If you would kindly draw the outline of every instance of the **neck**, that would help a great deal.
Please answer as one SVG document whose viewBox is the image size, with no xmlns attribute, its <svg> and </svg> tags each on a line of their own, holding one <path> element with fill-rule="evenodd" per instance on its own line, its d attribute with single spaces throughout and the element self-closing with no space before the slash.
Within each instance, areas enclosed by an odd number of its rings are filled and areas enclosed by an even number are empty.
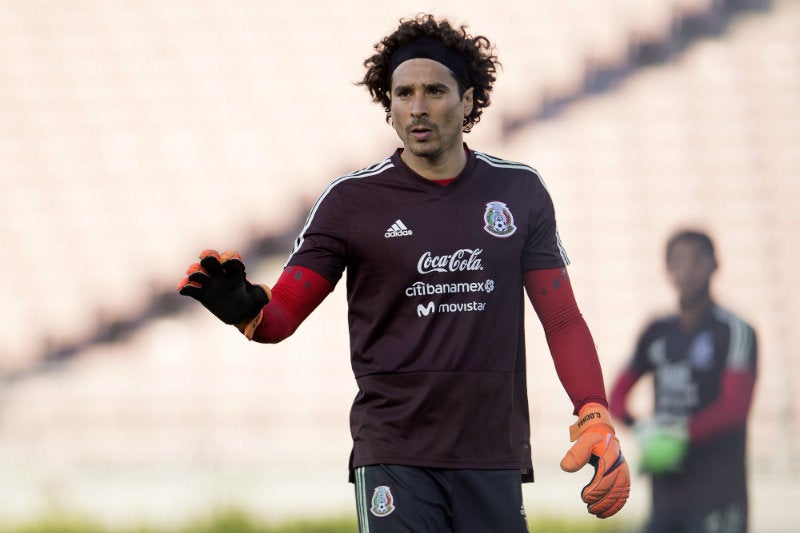
<svg viewBox="0 0 800 533">
<path fill-rule="evenodd" d="M 427 179 L 435 181 L 446 179 L 450 179 L 458 175 L 462 171 L 466 164 L 467 158 L 467 153 L 463 145 L 459 145 L 457 150 L 453 150 L 447 153 L 429 157 L 414 155 L 409 149 L 404 149 L 400 154 L 402 161 L 410 167 L 414 172 Z"/>
<path fill-rule="evenodd" d="M 697 326 L 713 304 L 709 294 L 705 294 L 701 297 L 690 301 L 681 300 L 680 305 L 680 311 L 679 320 L 681 325 L 687 329 L 692 329 Z"/>
</svg>

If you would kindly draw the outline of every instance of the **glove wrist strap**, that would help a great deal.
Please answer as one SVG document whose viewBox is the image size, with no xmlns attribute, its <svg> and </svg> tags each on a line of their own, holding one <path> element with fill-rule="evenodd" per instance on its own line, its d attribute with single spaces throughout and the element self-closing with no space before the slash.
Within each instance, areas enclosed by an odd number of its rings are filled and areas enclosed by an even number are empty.
<svg viewBox="0 0 800 533">
<path fill-rule="evenodd" d="M 579 420 L 570 426 L 570 441 L 573 442 L 583 433 L 593 426 L 602 425 L 609 427 L 614 434 L 613 424 L 611 417 L 607 409 L 601 405 L 596 403 L 590 403 L 583 406 L 580 410 L 578 416 Z"/>
</svg>

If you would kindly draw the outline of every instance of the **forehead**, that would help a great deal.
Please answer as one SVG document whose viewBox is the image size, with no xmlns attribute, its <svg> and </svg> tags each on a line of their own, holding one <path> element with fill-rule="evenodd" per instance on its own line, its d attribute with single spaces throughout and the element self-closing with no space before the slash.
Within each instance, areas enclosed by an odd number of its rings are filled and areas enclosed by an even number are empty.
<svg viewBox="0 0 800 533">
<path fill-rule="evenodd" d="M 695 259 L 704 256 L 711 257 L 706 248 L 694 239 L 685 238 L 675 241 L 669 251 L 668 259 L 671 260 L 678 258 L 691 258 Z"/>
<path fill-rule="evenodd" d="M 451 71 L 444 65 L 434 60 L 423 58 L 415 58 L 403 62 L 395 69 L 392 75 L 392 87 L 400 85 L 418 85 L 441 84 L 457 87 L 457 82 Z"/>
</svg>

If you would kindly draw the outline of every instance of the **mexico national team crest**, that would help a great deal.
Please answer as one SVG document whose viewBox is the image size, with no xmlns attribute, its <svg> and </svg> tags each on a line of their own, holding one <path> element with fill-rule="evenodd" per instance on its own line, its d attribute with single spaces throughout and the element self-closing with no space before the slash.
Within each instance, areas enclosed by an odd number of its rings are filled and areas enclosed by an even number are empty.
<svg viewBox="0 0 800 533">
<path fill-rule="evenodd" d="M 379 486 L 374 489 L 374 492 L 372 498 L 370 512 L 377 517 L 385 517 L 392 513 L 395 509 L 393 497 L 389 486 Z"/>
<path fill-rule="evenodd" d="M 505 203 L 497 201 L 493 201 L 486 204 L 486 209 L 484 215 L 485 224 L 484 229 L 491 235 L 502 238 L 508 237 L 515 233 L 517 228 L 514 224 L 514 219 L 512 214 Z"/>
</svg>

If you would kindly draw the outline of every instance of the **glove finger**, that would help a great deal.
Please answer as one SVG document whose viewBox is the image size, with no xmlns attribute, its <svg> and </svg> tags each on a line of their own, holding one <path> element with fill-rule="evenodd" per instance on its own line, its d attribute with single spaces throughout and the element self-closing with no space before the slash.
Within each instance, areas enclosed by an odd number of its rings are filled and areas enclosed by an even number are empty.
<svg viewBox="0 0 800 533">
<path fill-rule="evenodd" d="M 179 294 L 192 297 L 198 299 L 202 291 L 202 285 L 194 281 L 190 281 L 189 277 L 184 277 L 179 283 L 177 287 Z"/>
<path fill-rule="evenodd" d="M 192 263 L 187 269 L 185 274 L 190 275 L 202 269 L 202 268 L 199 263 Z"/>
<path fill-rule="evenodd" d="M 210 249 L 206 249 L 200 255 L 200 265 L 207 271 L 210 276 L 215 276 L 222 273 L 222 269 L 220 265 L 220 255 L 217 251 Z"/>
<path fill-rule="evenodd" d="M 582 492 L 583 501 L 587 504 L 589 512 L 603 518 L 615 514 L 626 503 L 630 489 L 630 477 L 629 466 L 616 446 L 612 446 L 604 457 L 593 457 L 591 462 L 595 465 L 595 474 L 590 482 Z M 613 464 L 609 459 L 614 458 Z"/>
<path fill-rule="evenodd" d="M 202 268 L 199 263 L 193 263 L 187 268 L 185 277 L 181 279 L 176 289 L 182 294 L 187 294 L 182 292 L 185 287 L 190 286 L 200 289 L 203 285 L 203 282 L 209 277 Z"/>
<path fill-rule="evenodd" d="M 599 493 L 600 487 L 597 493 L 600 497 L 595 502 L 588 504 L 588 508 L 589 512 L 601 518 L 606 518 L 618 512 L 625 504 L 629 496 L 630 488 L 630 479 L 626 462 L 619 469 L 609 476 L 610 482 L 603 490 L 602 494 Z"/>
<path fill-rule="evenodd" d="M 186 271 L 186 275 L 190 280 L 203 283 L 206 280 L 211 279 L 207 271 L 198 263 L 194 263 L 188 267 Z"/>
<path fill-rule="evenodd" d="M 220 254 L 219 255 L 219 259 L 220 263 L 224 263 L 226 261 L 233 259 L 237 259 L 242 260 L 241 256 L 238 252 L 231 250 L 227 250 Z"/>
<path fill-rule="evenodd" d="M 221 262 L 221 266 L 224 270 L 226 274 L 231 275 L 237 277 L 244 277 L 245 267 L 240 255 L 237 252 L 235 255 Z"/>
<path fill-rule="evenodd" d="M 599 518 L 607 518 L 614 515 L 622 509 L 627 501 L 628 497 L 627 495 L 612 498 L 610 497 L 605 499 L 597 504 L 588 507 L 589 512 Z"/>
<path fill-rule="evenodd" d="M 217 258 L 218 260 L 220 257 L 220 253 L 213 249 L 206 249 L 200 253 L 199 257 L 201 260 L 207 257 L 208 257 L 212 256 Z"/>
<path fill-rule="evenodd" d="M 203 287 L 207 281 L 211 279 L 205 272 L 199 271 L 188 276 L 188 279 L 194 283 L 197 287 Z"/>
<path fill-rule="evenodd" d="M 179 292 L 183 286 L 186 285 L 185 281 L 190 281 L 194 287 L 203 288 L 210 278 L 210 277 L 204 268 L 198 263 L 193 263 L 186 271 L 187 276 L 180 283 L 178 288 Z"/>
<path fill-rule="evenodd" d="M 617 474 L 615 473 L 609 474 L 605 476 L 600 476 L 598 470 L 598 479 L 593 478 L 592 483 L 586 487 L 582 493 L 582 498 L 584 502 L 591 506 L 599 503 L 609 495 L 613 488 L 616 482 Z"/>
<path fill-rule="evenodd" d="M 582 496 L 585 502 L 589 504 L 596 502 L 603 496 L 613 482 L 618 470 L 624 465 L 627 469 L 627 464 L 620 451 L 617 439 L 613 437 L 602 454 L 593 453 L 590 462 L 594 467 L 594 473 L 592 478 L 582 491 Z"/>
<path fill-rule="evenodd" d="M 569 450 L 560 463 L 560 467 L 567 472 L 575 472 L 579 470 L 588 463 L 592 455 L 592 448 L 599 443 L 603 441 L 604 437 L 601 433 L 593 432 L 587 432 L 579 438 Z"/>
</svg>

